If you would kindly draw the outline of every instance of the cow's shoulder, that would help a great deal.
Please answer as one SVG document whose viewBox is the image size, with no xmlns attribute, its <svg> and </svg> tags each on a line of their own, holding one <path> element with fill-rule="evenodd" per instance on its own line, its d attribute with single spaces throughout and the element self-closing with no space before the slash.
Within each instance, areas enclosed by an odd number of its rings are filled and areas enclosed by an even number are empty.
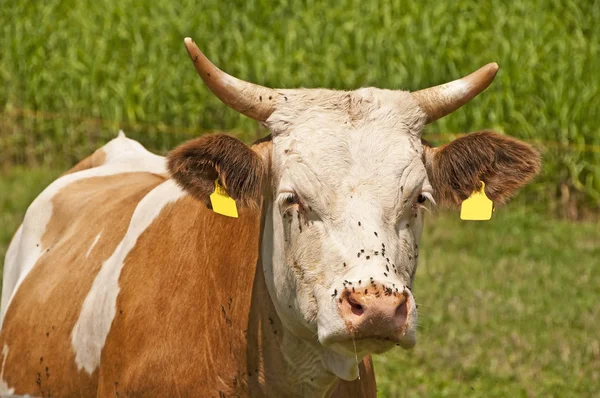
<svg viewBox="0 0 600 398">
<path fill-rule="evenodd" d="M 249 328 L 253 285 L 259 253 L 260 221 L 260 209 L 239 208 L 239 218 L 226 217 L 215 213 L 187 194 L 179 200 L 165 205 L 155 205 L 153 209 L 162 208 L 151 224 L 140 218 L 140 226 L 147 225 L 143 233 L 132 231 L 131 239 L 137 238 L 135 246 L 127 246 L 115 259 L 114 270 L 120 273 L 118 284 L 107 281 L 103 283 L 104 291 L 114 292 L 105 301 L 115 312 L 101 312 L 103 303 L 94 304 L 90 301 L 89 312 L 82 311 L 81 323 L 85 326 L 84 319 L 102 321 L 102 325 L 87 324 L 88 331 L 107 333 L 101 356 L 102 360 L 99 387 L 100 394 L 126 394 L 134 392 L 155 396 L 170 395 L 175 383 L 183 395 L 200 396 L 219 396 L 219 391 L 228 395 L 247 395 L 247 378 L 256 372 L 250 369 L 247 360 L 247 333 Z M 94 341 L 83 342 L 93 348 Z M 88 351 L 82 343 L 81 352 Z"/>
<path fill-rule="evenodd" d="M 10 244 L 5 262 L 0 319 L 4 318 L 7 305 L 19 284 L 31 269 L 41 254 L 40 242 L 47 231 L 52 215 L 62 208 L 66 212 L 60 215 L 64 221 L 86 215 L 78 211 L 81 206 L 70 207 L 71 198 L 76 197 L 83 201 L 88 197 L 110 191 L 108 184 L 120 181 L 126 174 L 131 182 L 143 178 L 149 183 L 153 180 L 141 176 L 147 172 L 166 180 L 165 161 L 163 157 L 150 153 L 137 141 L 129 139 L 121 132 L 118 137 L 112 140 L 50 184 L 32 203 L 27 210 L 22 224 Z"/>
</svg>

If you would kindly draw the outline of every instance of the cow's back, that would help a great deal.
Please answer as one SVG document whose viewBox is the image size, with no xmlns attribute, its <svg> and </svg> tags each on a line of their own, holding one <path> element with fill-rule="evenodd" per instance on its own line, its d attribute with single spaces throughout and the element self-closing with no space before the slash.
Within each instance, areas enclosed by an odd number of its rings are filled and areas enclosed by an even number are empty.
<svg viewBox="0 0 600 398">
<path fill-rule="evenodd" d="M 76 166 L 68 173 L 51 184 L 32 204 L 27 211 L 23 224 L 11 242 L 5 264 L 5 277 L 2 301 L 3 323 L 0 335 L 1 360 L 0 379 L 0 392 L 60 396 L 80 393 L 86 396 L 95 395 L 97 372 L 88 373 L 78 366 L 72 346 L 72 332 L 83 303 L 104 260 L 112 254 L 127 230 L 132 214 L 140 200 L 155 187 L 165 181 L 163 159 L 147 152 L 137 143 L 120 136 Z"/>
</svg>

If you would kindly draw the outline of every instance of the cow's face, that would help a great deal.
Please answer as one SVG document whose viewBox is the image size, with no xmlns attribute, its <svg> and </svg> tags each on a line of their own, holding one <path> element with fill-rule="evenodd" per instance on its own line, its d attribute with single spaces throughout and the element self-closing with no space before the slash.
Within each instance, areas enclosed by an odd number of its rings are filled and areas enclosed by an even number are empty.
<svg viewBox="0 0 600 398">
<path fill-rule="evenodd" d="M 283 90 L 284 101 L 265 123 L 273 133 L 273 147 L 270 179 L 273 200 L 269 205 L 266 233 L 264 259 L 267 283 L 280 313 L 294 330 L 305 335 L 317 335 L 320 343 L 353 358 L 356 348 L 358 355 L 384 351 L 397 344 L 407 348 L 415 344 L 417 312 L 411 288 L 417 262 L 424 207 L 433 200 L 433 190 L 427 177 L 420 136 L 426 117 L 409 93 L 368 88 L 350 92 L 322 90 Z"/>
<path fill-rule="evenodd" d="M 297 336 L 322 345 L 339 357 L 351 359 L 370 353 L 384 352 L 396 344 L 408 349 L 416 343 L 417 312 L 412 284 L 417 266 L 424 208 L 436 202 L 446 205 L 457 205 L 484 181 L 487 195 L 497 203 L 502 202 L 539 171 L 539 155 L 526 144 L 507 137 L 487 132 L 468 135 L 440 148 L 431 148 L 421 143 L 423 125 L 458 108 L 490 83 L 498 66 L 489 65 L 461 80 L 415 93 L 368 88 L 349 92 L 325 90 L 274 90 L 243 82 L 223 73 L 208 61 L 191 42 L 186 42 L 197 69 L 207 84 L 224 102 L 243 113 L 262 122 L 272 131 L 272 141 L 249 148 L 238 140 L 224 135 L 205 136 L 183 145 L 170 155 L 169 166 L 174 178 L 193 195 L 205 201 L 211 192 L 217 177 L 241 207 L 258 203 L 263 199 L 266 213 L 262 256 L 265 278 L 274 306 L 287 329 Z M 352 379 L 356 374 L 332 359 L 330 368 L 341 377 Z"/>
</svg>

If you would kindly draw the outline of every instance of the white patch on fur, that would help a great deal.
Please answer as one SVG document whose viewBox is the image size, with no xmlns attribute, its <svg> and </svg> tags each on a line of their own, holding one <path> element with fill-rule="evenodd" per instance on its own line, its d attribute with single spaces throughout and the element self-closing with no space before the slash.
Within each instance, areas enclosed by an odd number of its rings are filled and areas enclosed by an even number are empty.
<svg viewBox="0 0 600 398">
<path fill-rule="evenodd" d="M 102 148 L 106 156 L 105 163 L 101 166 L 83 170 L 60 177 L 47 187 L 33 202 L 29 207 L 24 218 L 20 239 L 15 239 L 11 244 L 10 253 L 11 259 L 4 268 L 4 276 L 9 275 L 8 282 L 3 286 L 1 310 L 2 320 L 10 303 L 20 285 L 43 254 L 50 248 L 42 246 L 41 240 L 46 231 L 47 225 L 51 218 L 53 210 L 52 199 L 64 188 L 77 181 L 88 178 L 112 175 L 129 172 L 146 172 L 158 174 L 166 174 L 165 158 L 149 153 L 139 142 L 120 136 L 108 143 Z"/>
<path fill-rule="evenodd" d="M 328 390 L 336 380 L 334 376 L 336 373 L 331 371 L 326 365 L 322 347 L 313 339 L 302 339 L 290 333 L 286 328 L 283 333 L 283 339 L 280 346 L 281 352 L 288 369 L 287 373 L 289 382 L 293 386 L 294 396 L 318 396 L 321 391 Z"/>
<path fill-rule="evenodd" d="M 122 167 L 135 169 L 133 171 L 138 170 L 150 172 L 158 174 L 162 174 L 166 173 L 165 161 L 164 157 L 152 153 L 148 151 L 138 142 L 134 140 L 126 138 L 124 134 L 120 134 L 117 138 L 112 140 L 102 148 L 106 156 L 105 164 L 117 163 Z"/>
<path fill-rule="evenodd" d="M 3 355 L 3 359 L 0 374 L 0 394 L 2 394 L 2 396 L 15 394 L 14 393 L 14 388 L 9 388 L 8 384 L 4 381 L 4 374 L 5 366 L 9 350 L 8 346 L 5 344 L 3 347 L 2 353 Z"/>
<path fill-rule="evenodd" d="M 277 217 L 278 211 L 277 206 L 270 203 L 265 211 L 267 215 L 263 229 L 261 254 L 267 287 L 278 315 L 285 327 L 283 335 L 284 339 L 281 348 L 287 364 L 293 370 L 294 378 L 298 384 L 313 384 L 317 389 L 326 390 L 324 384 L 327 384 L 327 371 L 345 380 L 354 380 L 358 375 L 358 367 L 354 356 L 350 357 L 343 356 L 320 345 L 315 335 L 315 329 L 299 321 L 294 313 L 299 311 L 307 305 L 305 296 L 298 297 L 296 290 L 284 288 L 290 284 L 286 277 L 287 271 L 286 267 L 273 267 L 273 259 L 282 256 L 284 248 L 280 238 L 274 240 L 273 220 L 282 221 Z M 330 322 L 339 322 L 342 327 L 344 323 L 338 317 L 334 317 Z M 318 385 L 319 377 L 324 378 L 322 384 Z M 289 305 L 293 306 L 293 311 L 289 311 Z M 280 289 L 275 286 L 285 287 Z"/>
<path fill-rule="evenodd" d="M 98 242 L 101 236 L 103 231 L 101 231 L 95 238 L 91 245 L 86 253 L 85 258 L 87 259 L 95 246 Z"/>
<path fill-rule="evenodd" d="M 359 370 L 357 362 L 356 364 L 357 359 L 360 362 L 363 358 L 349 358 L 338 354 L 329 350 L 324 350 L 322 357 L 325 367 L 330 371 L 340 378 L 347 381 L 355 380 L 359 375 Z"/>
<path fill-rule="evenodd" d="M 5 308 L 18 280 L 19 276 L 19 270 L 17 262 L 17 256 L 23 229 L 23 225 L 21 224 L 18 229 L 9 245 L 4 264 L 4 271 L 2 289 L 2 295 L 0 307 L 0 327 L 5 313 Z"/>
<path fill-rule="evenodd" d="M 155 188 L 142 199 L 137 206 L 131 219 L 128 231 L 111 256 L 103 264 L 93 283 L 92 287 L 85 299 L 79 316 L 72 333 L 72 344 L 75 354 L 75 360 L 79 370 L 83 369 L 91 375 L 100 363 L 101 352 L 103 348 L 112 323 L 116 313 L 116 302 L 120 290 L 118 281 L 127 256 L 134 247 L 139 237 L 153 222 L 157 218 L 164 207 L 183 197 L 186 193 L 178 187 L 173 180 L 168 180 Z"/>
</svg>

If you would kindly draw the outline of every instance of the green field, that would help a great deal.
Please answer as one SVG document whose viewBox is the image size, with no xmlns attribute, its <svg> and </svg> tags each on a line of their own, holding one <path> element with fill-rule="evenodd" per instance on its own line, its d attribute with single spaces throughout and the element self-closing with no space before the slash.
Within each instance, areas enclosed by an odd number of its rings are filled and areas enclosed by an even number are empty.
<svg viewBox="0 0 600 398">
<path fill-rule="evenodd" d="M 79 1 L 72 0 L 6 1 L 0 9 L 0 167 L 15 163 L 63 167 L 74 162 L 116 133 L 119 127 L 154 150 L 165 151 L 179 142 L 208 130 L 238 131 L 248 138 L 262 134 L 255 123 L 224 107 L 202 84 L 185 53 L 183 38 L 191 35 L 207 55 L 221 68 L 241 78 L 274 87 L 323 87 L 350 89 L 365 86 L 414 90 L 458 78 L 487 63 L 497 61 L 501 69 L 492 87 L 464 108 L 428 127 L 428 137 L 443 143 L 456 133 L 491 128 L 535 143 L 544 154 L 544 171 L 524 195 L 566 213 L 558 204 L 566 202 L 572 213 L 583 206 L 597 212 L 600 207 L 600 88 L 596 74 L 600 67 L 600 1 L 527 0 L 389 1 L 340 0 L 334 3 L 313 1 L 252 0 L 234 3 L 220 0 L 187 1 L 113 0 Z"/>
<path fill-rule="evenodd" d="M 92 3 L 70 0 L 8 1 L 0 7 L 0 254 L 0 260 L 30 201 L 61 172 L 115 136 L 119 128 L 160 154 L 206 131 L 226 130 L 247 140 L 266 135 L 256 124 L 224 106 L 203 86 L 185 52 L 183 38 L 191 35 L 210 59 L 229 73 L 254 82 L 275 87 L 323 87 L 350 89 L 366 86 L 414 90 L 460 77 L 491 61 L 499 62 L 500 72 L 490 88 L 459 111 L 427 127 L 425 138 L 441 144 L 463 132 L 490 128 L 529 141 L 543 152 L 543 173 L 510 205 L 497 211 L 492 222 L 461 222 L 455 212 L 428 217 L 415 287 L 420 314 L 419 345 L 410 352 L 396 350 L 375 360 L 381 397 L 563 397 L 596 396 L 600 391 L 600 170 L 600 1 L 520 0 L 396 1 L 382 2 L 358 0 L 287 2 L 280 0 L 217 1 L 97 0 Z M 561 220 L 556 215 L 586 220 L 575 223 Z"/>
<path fill-rule="evenodd" d="M 419 305 L 420 326 L 419 341 L 415 349 L 409 352 L 398 349 L 376 359 L 380 397 L 422 396 L 479 397 L 551 397 L 594 396 L 600 389 L 600 274 L 597 267 L 600 256 L 600 222 L 571 223 L 550 219 L 523 204 L 498 209 L 491 222 L 460 222 L 457 212 L 430 216 L 427 221 L 414 291 Z M 15 169 L 0 181 L 0 192 L 6 193 L 0 201 L 0 255 L 3 259 L 11 234 L 17 229 L 27 205 L 44 186 L 59 175 L 60 171 Z"/>
</svg>

